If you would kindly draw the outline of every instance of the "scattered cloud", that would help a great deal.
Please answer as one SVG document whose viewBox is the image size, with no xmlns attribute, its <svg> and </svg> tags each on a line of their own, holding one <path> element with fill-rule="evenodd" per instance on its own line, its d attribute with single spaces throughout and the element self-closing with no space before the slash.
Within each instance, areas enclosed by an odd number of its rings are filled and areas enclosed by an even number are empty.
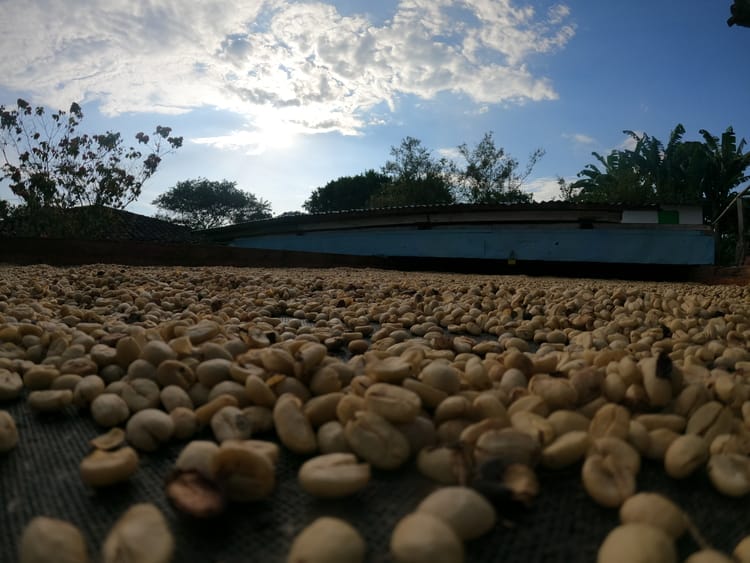
<svg viewBox="0 0 750 563">
<path fill-rule="evenodd" d="M 571 133 L 573 134 L 564 133 L 562 137 L 571 140 L 575 143 L 581 145 L 591 145 L 596 144 L 596 140 L 592 137 L 588 135 L 580 133 Z"/>
<path fill-rule="evenodd" d="M 557 5 L 540 14 L 530 6 L 506 0 L 399 0 L 391 18 L 376 26 L 364 15 L 342 15 L 333 3 L 284 0 L 136 0 L 78 0 L 75 9 L 57 0 L 31 0 L 4 4 L 0 28 L 6 47 L 0 53 L 0 86 L 31 93 L 35 102 L 66 108 L 72 101 L 95 102 L 107 116 L 128 112 L 184 113 L 199 107 L 213 107 L 238 113 L 248 124 L 247 130 L 194 142 L 259 151 L 269 131 L 257 125 L 261 118 L 276 124 L 283 123 L 288 134 L 332 132 L 355 135 L 373 121 L 369 113 L 377 107 L 395 109 L 404 94 L 430 99 L 442 91 L 466 95 L 484 111 L 491 104 L 523 103 L 557 98 L 550 80 L 529 70 L 529 57 L 561 50 L 575 33 L 567 6 Z"/>
<path fill-rule="evenodd" d="M 533 195 L 534 201 L 539 202 L 556 200 L 560 199 L 561 195 L 557 177 L 542 177 L 527 182 L 524 186 L 524 191 L 529 192 Z M 566 179 L 566 181 L 574 181 L 575 179 Z"/>
</svg>

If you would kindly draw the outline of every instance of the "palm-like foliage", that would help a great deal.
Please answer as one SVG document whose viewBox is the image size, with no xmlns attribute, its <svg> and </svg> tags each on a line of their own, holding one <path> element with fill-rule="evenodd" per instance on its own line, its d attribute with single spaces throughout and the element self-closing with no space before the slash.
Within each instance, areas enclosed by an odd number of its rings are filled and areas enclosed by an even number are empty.
<svg viewBox="0 0 750 563">
<path fill-rule="evenodd" d="M 580 179 L 573 184 L 574 201 L 598 203 L 626 203 L 633 204 L 651 201 L 652 197 L 648 184 L 644 180 L 632 155 L 627 151 L 614 151 L 605 157 L 596 152 L 592 153 L 602 168 L 594 164 L 587 165 L 578 175 Z"/>
<path fill-rule="evenodd" d="M 646 134 L 625 131 L 635 142 L 633 149 L 615 150 L 605 157 L 596 152 L 592 153 L 598 164 L 589 164 L 578 173 L 579 180 L 572 184 L 568 192 L 570 200 L 585 202 L 615 202 L 633 204 L 656 203 L 704 203 L 707 219 L 713 219 L 729 201 L 731 192 L 750 177 L 744 174 L 750 164 L 750 153 L 742 153 L 746 143 L 744 139 L 738 143 L 731 126 L 718 138 L 704 130 L 700 131 L 704 142 L 684 141 L 685 128 L 679 123 L 671 133 L 666 146 L 656 138 Z"/>
<path fill-rule="evenodd" d="M 738 142 L 731 126 L 719 138 L 712 135 L 707 131 L 703 129 L 699 131 L 704 140 L 706 164 L 704 181 L 702 186 L 705 199 L 709 207 L 711 218 L 715 218 L 729 202 L 733 190 L 750 178 L 745 172 L 750 166 L 750 153 L 742 153 L 746 143 L 745 138 Z"/>
</svg>

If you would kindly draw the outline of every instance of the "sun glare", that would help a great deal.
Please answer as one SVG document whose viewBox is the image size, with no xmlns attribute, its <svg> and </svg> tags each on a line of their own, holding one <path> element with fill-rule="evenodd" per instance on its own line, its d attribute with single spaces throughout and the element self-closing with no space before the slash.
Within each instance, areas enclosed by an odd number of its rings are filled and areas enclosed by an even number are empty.
<svg viewBox="0 0 750 563">
<path fill-rule="evenodd" d="M 261 116 L 254 121 L 254 125 L 257 129 L 257 134 L 259 143 L 268 149 L 284 149 L 292 146 L 299 132 L 298 128 L 293 124 L 278 118 L 278 116 Z"/>
</svg>

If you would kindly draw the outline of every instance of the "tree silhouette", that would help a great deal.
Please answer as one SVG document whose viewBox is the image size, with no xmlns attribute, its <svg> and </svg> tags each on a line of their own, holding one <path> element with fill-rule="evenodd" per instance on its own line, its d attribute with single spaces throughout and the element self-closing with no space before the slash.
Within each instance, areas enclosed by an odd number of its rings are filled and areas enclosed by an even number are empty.
<svg viewBox="0 0 750 563">
<path fill-rule="evenodd" d="M 194 230 L 209 229 L 232 223 L 238 223 L 271 217 L 271 208 L 270 203 L 236 187 L 236 182 L 224 181 L 211 181 L 204 178 L 199 178 L 180 182 L 163 194 L 157 197 L 152 204 L 167 212 L 156 217 L 187 226 Z"/>
</svg>

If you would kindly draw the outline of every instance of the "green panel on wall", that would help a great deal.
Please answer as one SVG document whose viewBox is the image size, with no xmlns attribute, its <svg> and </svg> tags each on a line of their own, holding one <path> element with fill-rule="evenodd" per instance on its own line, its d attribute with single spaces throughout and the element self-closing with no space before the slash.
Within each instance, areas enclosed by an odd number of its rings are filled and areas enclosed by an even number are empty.
<svg viewBox="0 0 750 563">
<path fill-rule="evenodd" d="M 679 224 L 679 210 L 658 210 L 658 224 Z"/>
</svg>

